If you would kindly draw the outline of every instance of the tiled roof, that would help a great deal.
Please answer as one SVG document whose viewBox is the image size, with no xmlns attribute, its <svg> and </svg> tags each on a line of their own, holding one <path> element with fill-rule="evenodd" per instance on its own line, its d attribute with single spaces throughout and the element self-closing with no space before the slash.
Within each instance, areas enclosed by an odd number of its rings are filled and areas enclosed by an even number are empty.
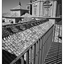
<svg viewBox="0 0 64 64">
<path fill-rule="evenodd" d="M 37 38 L 40 38 L 50 27 L 54 24 L 51 22 L 47 22 L 43 24 L 41 24 L 39 25 L 26 30 L 22 32 L 19 32 L 15 34 L 11 35 L 7 38 L 4 38 L 2 41 L 3 45 L 3 49 L 6 50 L 11 53 L 15 54 L 16 56 L 20 55 L 23 51 L 33 43 L 39 39 Z"/>
</svg>

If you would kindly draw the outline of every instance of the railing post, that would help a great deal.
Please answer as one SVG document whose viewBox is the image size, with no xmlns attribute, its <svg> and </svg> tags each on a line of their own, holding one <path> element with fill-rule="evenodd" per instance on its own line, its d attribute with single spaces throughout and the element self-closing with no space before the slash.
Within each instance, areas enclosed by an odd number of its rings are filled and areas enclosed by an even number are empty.
<svg viewBox="0 0 64 64">
<path fill-rule="evenodd" d="M 40 49 L 39 58 L 39 64 L 41 64 L 41 63 L 42 59 L 41 61 L 42 57 L 42 42 L 43 44 L 42 40 L 42 36 L 40 39 L 40 47 L 39 51 Z"/>
<path fill-rule="evenodd" d="M 26 64 L 29 64 L 29 49 L 26 53 Z"/>
<path fill-rule="evenodd" d="M 39 64 L 40 60 L 40 38 L 38 41 L 38 47 L 39 45 L 38 52 L 38 64 Z"/>
<path fill-rule="evenodd" d="M 56 24 L 54 24 L 53 31 L 53 43 L 55 40 L 55 29 L 56 31 L 55 27 L 56 29 Z"/>
<path fill-rule="evenodd" d="M 30 49 L 30 62 L 29 60 L 30 64 L 32 64 L 32 46 Z"/>
<path fill-rule="evenodd" d="M 41 54 L 41 64 L 42 64 L 43 60 L 42 62 L 43 56 L 43 36 L 42 39 L 42 43 Z"/>
<path fill-rule="evenodd" d="M 34 45 L 34 53 L 33 64 L 35 64 L 36 58 L 36 42 Z"/>
<path fill-rule="evenodd" d="M 36 44 L 36 60 L 35 64 L 38 64 L 39 60 L 39 39 Z"/>
<path fill-rule="evenodd" d="M 21 58 L 21 64 L 24 64 L 24 54 Z"/>
</svg>

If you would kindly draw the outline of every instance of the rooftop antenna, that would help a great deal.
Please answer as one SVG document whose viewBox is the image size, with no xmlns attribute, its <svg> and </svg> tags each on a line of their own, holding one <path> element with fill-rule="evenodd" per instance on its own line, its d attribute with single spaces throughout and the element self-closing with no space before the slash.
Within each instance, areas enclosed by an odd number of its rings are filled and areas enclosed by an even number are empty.
<svg viewBox="0 0 64 64">
<path fill-rule="evenodd" d="M 19 0 L 19 4 L 21 7 L 21 3 L 20 0 Z"/>
<path fill-rule="evenodd" d="M 21 8 L 21 4 L 20 0 L 19 0 L 20 10 Z"/>
<path fill-rule="evenodd" d="M 30 3 L 32 3 L 32 0 L 30 0 Z"/>
</svg>

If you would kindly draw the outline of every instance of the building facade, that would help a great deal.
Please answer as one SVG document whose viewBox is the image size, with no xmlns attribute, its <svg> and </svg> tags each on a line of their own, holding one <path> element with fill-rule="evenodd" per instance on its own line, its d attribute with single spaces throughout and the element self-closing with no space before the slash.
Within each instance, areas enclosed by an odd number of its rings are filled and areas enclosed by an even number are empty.
<svg viewBox="0 0 64 64">
<path fill-rule="evenodd" d="M 55 17 L 56 12 L 56 8 L 57 2 L 56 0 L 32 0 L 32 15 L 34 16 L 38 16 L 47 17 L 45 16 L 50 17 Z M 54 14 L 53 15 L 53 13 L 54 13 Z"/>
</svg>

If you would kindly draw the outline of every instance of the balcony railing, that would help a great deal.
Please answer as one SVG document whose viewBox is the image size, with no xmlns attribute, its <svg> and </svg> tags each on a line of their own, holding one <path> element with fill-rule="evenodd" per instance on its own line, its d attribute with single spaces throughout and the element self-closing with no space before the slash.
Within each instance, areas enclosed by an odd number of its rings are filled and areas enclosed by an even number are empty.
<svg viewBox="0 0 64 64">
<path fill-rule="evenodd" d="M 21 63 L 20 64 L 25 64 L 26 61 L 26 64 L 43 64 L 46 56 L 50 47 L 52 42 L 52 38 L 53 38 L 53 29 L 54 29 L 54 24 L 48 29 L 48 31 L 43 35 L 35 42 L 25 49 L 17 58 L 15 59 L 10 64 L 17 64 L 17 61 L 20 59 L 21 59 Z M 25 54 L 26 54 L 26 55 Z M 26 56 L 26 57 L 25 57 Z M 25 58 L 26 58 L 26 59 Z"/>
</svg>

